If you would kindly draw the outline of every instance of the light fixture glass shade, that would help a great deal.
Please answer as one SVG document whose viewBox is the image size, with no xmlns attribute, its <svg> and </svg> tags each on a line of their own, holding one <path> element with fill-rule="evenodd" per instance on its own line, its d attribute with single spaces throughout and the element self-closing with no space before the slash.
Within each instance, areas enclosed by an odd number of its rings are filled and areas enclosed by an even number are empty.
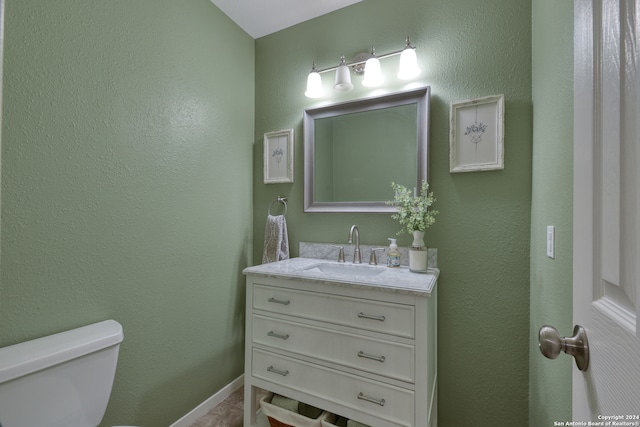
<svg viewBox="0 0 640 427">
<path fill-rule="evenodd" d="M 305 96 L 312 98 L 318 98 L 323 96 L 324 94 L 321 77 L 319 73 L 314 68 L 309 74 L 307 80 L 307 87 L 305 92 Z"/>
<path fill-rule="evenodd" d="M 342 56 L 340 64 L 337 68 L 335 78 L 334 91 L 341 92 L 346 92 L 352 90 L 354 86 L 351 82 L 350 73 L 349 67 L 346 64 L 344 56 Z"/>
<path fill-rule="evenodd" d="M 383 83 L 383 79 L 379 60 L 375 57 L 371 57 L 366 61 L 364 73 L 364 78 L 362 84 L 367 87 L 374 87 L 379 86 Z"/>
<path fill-rule="evenodd" d="M 419 67 L 418 68 L 417 57 L 414 48 L 407 46 L 402 52 L 400 58 L 400 63 L 398 72 L 397 77 L 402 80 L 408 80 L 413 78 L 420 74 L 421 71 Z"/>
</svg>

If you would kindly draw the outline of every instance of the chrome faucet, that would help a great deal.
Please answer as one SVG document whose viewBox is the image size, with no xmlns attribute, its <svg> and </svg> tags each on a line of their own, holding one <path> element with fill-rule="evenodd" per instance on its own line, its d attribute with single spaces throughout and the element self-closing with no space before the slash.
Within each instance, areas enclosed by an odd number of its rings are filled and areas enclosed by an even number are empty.
<svg viewBox="0 0 640 427">
<path fill-rule="evenodd" d="M 357 226 L 356 225 L 352 225 L 351 230 L 350 228 L 348 243 L 353 243 L 353 235 L 355 230 L 355 249 L 353 257 L 353 263 L 356 264 L 360 264 L 361 262 L 360 245 L 359 230 Z"/>
<path fill-rule="evenodd" d="M 377 265 L 377 260 L 376 251 L 383 251 L 386 249 L 384 248 L 371 248 L 371 250 L 369 262 L 370 265 Z"/>
<path fill-rule="evenodd" d="M 343 246 L 335 245 L 328 245 L 339 249 L 338 258 L 337 262 L 344 263 L 345 261 L 344 252 L 344 248 Z"/>
</svg>

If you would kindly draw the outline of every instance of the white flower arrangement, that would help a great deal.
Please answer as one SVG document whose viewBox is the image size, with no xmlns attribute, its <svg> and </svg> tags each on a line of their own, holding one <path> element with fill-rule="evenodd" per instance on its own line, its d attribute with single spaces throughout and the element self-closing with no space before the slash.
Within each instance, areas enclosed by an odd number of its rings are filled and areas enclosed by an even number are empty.
<svg viewBox="0 0 640 427">
<path fill-rule="evenodd" d="M 386 205 L 395 205 L 399 211 L 391 217 L 396 220 L 403 226 L 397 234 L 405 233 L 411 234 L 415 231 L 427 231 L 425 230 L 435 223 L 435 217 L 439 212 L 430 208 L 436 200 L 433 195 L 433 192 L 428 192 L 429 184 L 423 180 L 420 194 L 413 194 L 409 189 L 402 185 L 392 182 L 391 185 L 395 193 L 395 197 L 393 201 L 387 201 Z"/>
</svg>

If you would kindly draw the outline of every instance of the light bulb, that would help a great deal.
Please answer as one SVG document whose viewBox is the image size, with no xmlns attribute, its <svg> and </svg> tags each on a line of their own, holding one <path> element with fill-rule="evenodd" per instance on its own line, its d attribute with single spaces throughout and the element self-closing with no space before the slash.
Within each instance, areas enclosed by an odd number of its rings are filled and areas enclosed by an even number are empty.
<svg viewBox="0 0 640 427">
<path fill-rule="evenodd" d="M 383 83 L 383 79 L 379 60 L 375 57 L 371 57 L 366 61 L 364 74 L 364 78 L 362 84 L 367 87 L 374 87 L 379 86 Z"/>
<path fill-rule="evenodd" d="M 349 67 L 346 64 L 344 55 L 343 57 L 342 55 L 340 64 L 337 68 L 335 78 L 334 91 L 341 92 L 346 92 L 352 90 L 354 86 L 351 82 L 350 73 Z"/>
<path fill-rule="evenodd" d="M 399 71 L 398 72 L 397 77 L 402 80 L 408 80 L 413 78 L 420 74 L 421 70 L 418 66 L 416 52 L 415 54 L 415 49 L 411 47 L 409 37 L 407 37 L 405 47 L 401 54 L 400 59 Z"/>
<path fill-rule="evenodd" d="M 324 94 L 321 77 L 315 68 L 315 64 L 308 76 L 307 81 L 307 87 L 305 92 L 305 96 L 312 98 L 318 98 L 323 96 Z"/>
</svg>

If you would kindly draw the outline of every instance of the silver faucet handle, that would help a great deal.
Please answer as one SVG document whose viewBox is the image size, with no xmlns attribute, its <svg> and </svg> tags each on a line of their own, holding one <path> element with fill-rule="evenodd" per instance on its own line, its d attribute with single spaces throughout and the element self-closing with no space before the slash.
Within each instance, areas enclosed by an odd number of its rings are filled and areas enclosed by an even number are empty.
<svg viewBox="0 0 640 427">
<path fill-rule="evenodd" d="M 351 261 L 355 264 L 360 264 L 361 262 L 361 255 L 360 248 L 358 247 L 356 247 L 354 251 L 353 261 Z"/>
<path fill-rule="evenodd" d="M 376 251 L 383 251 L 386 249 L 384 248 L 371 248 L 371 252 L 369 262 L 370 265 L 377 265 L 377 262 Z"/>
<path fill-rule="evenodd" d="M 335 245 L 329 245 L 329 246 L 337 248 L 339 248 L 338 258 L 338 262 L 343 263 L 345 262 L 344 252 L 344 248 L 343 246 Z"/>
</svg>

